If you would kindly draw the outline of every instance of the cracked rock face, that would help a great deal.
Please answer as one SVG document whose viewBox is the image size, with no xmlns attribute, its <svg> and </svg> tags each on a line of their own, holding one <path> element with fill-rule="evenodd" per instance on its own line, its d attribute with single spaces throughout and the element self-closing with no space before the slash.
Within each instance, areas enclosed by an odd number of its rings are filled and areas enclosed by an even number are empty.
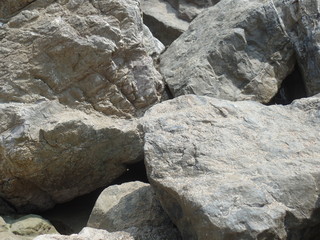
<svg viewBox="0 0 320 240">
<path fill-rule="evenodd" d="M 145 48 L 142 43 L 144 39 L 143 25 L 138 1 L 133 0 L 55 1 L 37 1 L 31 4 L 21 12 L 11 18 L 7 19 L 0 29 L 0 67 L 0 102 L 7 102 L 13 101 L 18 102 L 32 103 L 42 98 L 57 99 L 63 104 L 71 107 L 88 111 L 97 111 L 107 115 L 115 115 L 123 117 L 131 117 L 140 113 L 146 108 L 157 101 L 162 92 L 162 79 L 160 74 L 155 70 L 152 59 L 147 53 L 151 51 Z"/>
<path fill-rule="evenodd" d="M 126 170 L 126 165 L 141 160 L 143 145 L 142 134 L 134 117 L 138 116 L 159 99 L 163 88 L 162 78 L 153 66 L 153 60 L 149 55 L 158 55 L 164 48 L 143 25 L 138 0 L 95 0 L 91 1 L 77 0 L 42 0 L 33 2 L 11 16 L 6 16 L 0 20 L 0 115 L 1 122 L 0 131 L 0 198 L 19 212 L 25 212 L 48 209 L 57 203 L 61 203 L 109 184 Z M 5 1 L 0 3 L 3 8 L 12 7 L 15 1 Z M 2 207 L 4 212 L 8 208 Z"/>
<path fill-rule="evenodd" d="M 162 205 L 182 234 L 183 239 L 196 239 L 200 240 L 211 239 L 219 240 L 258 239 L 309 239 L 304 234 L 308 233 L 307 227 L 319 226 L 320 222 L 319 209 L 320 165 L 320 127 L 320 96 L 298 100 L 287 106 L 276 105 L 266 106 L 250 101 L 234 102 L 190 95 L 186 95 L 157 105 L 149 110 L 144 118 L 145 142 L 145 161 L 150 182 L 160 199 Z"/>
</svg>

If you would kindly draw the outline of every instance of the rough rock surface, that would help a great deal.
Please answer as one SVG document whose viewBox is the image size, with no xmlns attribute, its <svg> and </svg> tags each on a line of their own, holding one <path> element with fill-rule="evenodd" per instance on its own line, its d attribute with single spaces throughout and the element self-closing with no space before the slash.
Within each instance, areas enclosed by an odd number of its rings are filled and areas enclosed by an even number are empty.
<svg viewBox="0 0 320 240">
<path fill-rule="evenodd" d="M 167 2 L 160 0 L 141 0 L 141 8 L 143 12 L 143 19 L 144 23 L 148 26 L 154 36 L 160 40 L 164 45 L 169 45 L 183 33 L 188 28 L 189 24 L 188 22 L 178 18 L 177 14 L 178 14 L 176 10 Z"/>
<path fill-rule="evenodd" d="M 320 55 L 319 46 L 320 42 L 319 38 L 320 32 L 320 23 L 319 18 L 320 12 L 318 0 L 310 0 L 306 1 L 298 0 L 291 0 L 287 1 L 281 0 L 276 0 L 275 3 L 286 30 L 294 46 L 298 64 L 303 75 L 308 96 L 311 96 L 320 92 L 320 81 L 319 77 L 320 71 L 319 64 L 320 66 Z"/>
<path fill-rule="evenodd" d="M 295 101 L 290 105 L 285 106 L 279 105 L 267 106 L 251 101 L 235 102 L 191 95 L 186 95 L 154 106 L 144 116 L 145 142 L 145 158 L 148 176 L 164 208 L 181 232 L 183 239 L 213 239 L 217 240 L 246 239 L 315 239 L 304 235 L 315 230 L 319 237 L 320 213 L 319 197 L 320 193 L 320 95 Z"/>
<path fill-rule="evenodd" d="M 46 0 L 34 1 L 21 11 L 6 19 L 0 19 L 0 61 L 0 197 L 21 211 L 43 210 L 110 183 L 125 171 L 125 164 L 132 163 L 141 160 L 142 140 L 135 120 L 117 120 L 117 118 L 132 118 L 141 114 L 149 107 L 159 100 L 163 89 L 162 76 L 156 71 L 151 54 L 160 54 L 164 47 L 157 41 L 143 24 L 138 0 L 95 0 L 91 1 L 59 0 Z M 3 8 L 11 8 L 16 1 L 5 1 L 0 3 Z"/>
<path fill-rule="evenodd" d="M 25 240 L 30 240 L 39 235 L 46 234 L 54 234 L 58 233 L 52 224 L 46 220 L 39 216 L 35 215 L 28 215 L 18 218 L 7 217 L 1 218 L 0 216 L 0 240 L 18 239 Z"/>
<path fill-rule="evenodd" d="M 191 21 L 204 9 L 214 5 L 220 1 L 221 0 L 165 0 L 168 2 L 178 11 L 178 17 L 185 20 L 189 22 Z"/>
<path fill-rule="evenodd" d="M 130 182 L 119 185 L 114 185 L 107 188 L 101 193 L 95 205 L 88 222 L 87 226 L 95 228 L 104 229 L 111 232 L 120 231 L 130 232 L 135 239 L 146 240 L 170 240 L 181 239 L 178 231 L 162 208 L 156 197 L 154 192 L 150 185 L 142 182 Z"/>
<path fill-rule="evenodd" d="M 153 61 L 143 44 L 144 38 L 143 26 L 138 0 L 109 0 L 101 1 L 47 0 L 45 1 L 35 1 L 22 11 L 13 17 L 8 19 L 0 28 L 0 102 L 18 102 L 33 103 L 42 98 L 57 99 L 62 103 L 73 108 L 102 112 L 107 115 L 115 115 L 125 117 L 130 117 L 140 113 L 152 104 L 158 101 L 163 89 L 162 78 L 153 65 Z"/>
<path fill-rule="evenodd" d="M 125 232 L 118 232 L 110 233 L 104 230 L 100 230 L 86 227 L 78 234 L 73 234 L 69 236 L 54 234 L 48 234 L 36 237 L 34 240 L 136 240 L 129 234 Z"/>
<path fill-rule="evenodd" d="M 36 0 L 1 0 L 0 9 L 0 20 L 6 18 L 7 18 L 16 13 L 31 3 L 35 1 Z"/>
<path fill-rule="evenodd" d="M 135 120 L 130 120 L 111 118 L 101 114 L 87 114 L 81 111 L 69 108 L 55 101 L 43 101 L 36 104 L 12 103 L 0 103 L 0 119 L 1 123 L 0 134 L 0 196 L 13 205 L 19 211 L 28 211 L 51 208 L 55 203 L 64 202 L 82 194 L 88 193 L 99 187 L 107 185 L 126 170 L 126 164 L 132 163 L 141 160 L 143 145 L 142 136 Z"/>
<path fill-rule="evenodd" d="M 231 100 L 255 100 L 266 103 L 276 94 L 283 79 L 293 70 L 294 62 L 293 49 L 290 40 L 279 21 L 277 10 L 270 0 L 246 0 L 242 1 L 234 0 L 224 0 L 200 14 L 191 24 L 188 30 L 175 41 L 161 57 L 161 70 L 171 91 L 174 96 L 191 93 Z"/>
</svg>

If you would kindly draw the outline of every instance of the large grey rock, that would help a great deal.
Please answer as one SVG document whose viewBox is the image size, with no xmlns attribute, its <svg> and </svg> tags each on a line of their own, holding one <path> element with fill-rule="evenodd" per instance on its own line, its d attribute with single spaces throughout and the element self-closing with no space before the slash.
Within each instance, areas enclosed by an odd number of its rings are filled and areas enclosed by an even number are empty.
<svg viewBox="0 0 320 240">
<path fill-rule="evenodd" d="M 90 1 L 78 0 L 36 0 L 0 25 L 0 193 L 0 197 L 20 211 L 43 210 L 110 183 L 127 169 L 125 165 L 141 160 L 142 152 L 142 137 L 135 120 L 126 120 L 142 114 L 148 107 L 157 102 L 162 94 L 163 86 L 161 75 L 156 71 L 151 54 L 159 55 L 163 47 L 150 33 L 143 24 L 138 0 L 96 0 Z M 5 1 L 3 7 L 11 5 L 9 1 Z"/>
<path fill-rule="evenodd" d="M 213 239 L 217 240 L 262 239 L 310 239 L 303 234 L 314 231 L 319 235 L 320 215 L 319 217 L 320 157 L 320 96 L 298 100 L 287 106 L 276 105 L 267 106 L 251 101 L 233 102 L 206 97 L 199 97 L 192 95 L 186 95 L 157 105 L 148 111 L 144 118 L 145 142 L 145 161 L 149 178 L 164 208 L 181 232 L 184 239 Z"/>
<path fill-rule="evenodd" d="M 44 97 L 51 100 L 56 99 L 68 106 L 87 111 L 97 111 L 109 115 L 128 117 L 138 115 L 159 99 L 163 89 L 162 78 L 153 65 L 153 59 L 147 54 L 151 50 L 144 47 L 144 28 L 139 7 L 139 2 L 135 0 L 101 0 L 87 1 L 61 0 L 57 1 L 47 0 L 45 1 L 35 1 L 18 14 L 8 20 L 6 24 L 0 26 L 0 87 L 0 102 L 18 102 L 33 103 Z"/>
<path fill-rule="evenodd" d="M 66 235 L 50 234 L 42 235 L 35 238 L 33 239 L 36 240 L 135 240 L 129 233 L 123 232 L 118 232 L 110 233 L 104 230 L 100 230 L 86 227 L 78 234 L 74 234 L 67 236 Z"/>
<path fill-rule="evenodd" d="M 189 24 L 188 22 L 178 18 L 178 13 L 168 2 L 160 0 L 141 0 L 141 8 L 143 12 L 143 20 L 145 24 L 149 27 L 154 36 L 158 38 L 164 45 L 169 45 L 183 33 L 188 28 Z"/>
<path fill-rule="evenodd" d="M 154 192 L 150 185 L 142 182 L 130 182 L 119 185 L 114 185 L 107 188 L 101 193 L 90 216 L 87 226 L 95 228 L 104 229 L 111 232 L 120 231 L 125 231 L 130 233 L 135 239 L 146 240 L 170 240 L 181 239 L 178 231 L 174 226 L 167 215 L 163 210 L 159 202 L 156 197 Z"/>
<path fill-rule="evenodd" d="M 142 134 L 138 128 L 136 120 L 130 120 L 111 118 L 101 114 L 87 114 L 82 111 L 69 108 L 55 101 L 43 101 L 36 104 L 12 103 L 0 103 L 0 196 L 13 205 L 19 211 L 28 211 L 51 208 L 54 204 L 70 200 L 75 197 L 111 183 L 112 181 L 126 171 L 126 164 L 133 163 L 141 159 L 143 146 L 143 139 Z"/>
<path fill-rule="evenodd" d="M 178 96 L 189 93 L 214 97 L 231 100 L 254 100 L 267 103 L 277 92 L 282 80 L 294 69 L 294 52 L 290 39 L 284 30 L 277 10 L 272 1 L 266 0 L 246 0 L 242 1 L 234 0 L 225 0 L 204 11 L 192 22 L 188 30 L 179 37 L 167 50 L 161 57 L 161 70 L 170 89 L 174 96 Z"/>
</svg>

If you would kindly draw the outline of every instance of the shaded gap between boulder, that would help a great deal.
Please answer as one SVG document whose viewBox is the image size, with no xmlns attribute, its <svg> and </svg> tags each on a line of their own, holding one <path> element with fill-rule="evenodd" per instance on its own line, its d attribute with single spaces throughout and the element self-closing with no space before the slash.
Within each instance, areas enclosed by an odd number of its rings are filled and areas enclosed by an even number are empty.
<svg viewBox="0 0 320 240">
<path fill-rule="evenodd" d="M 287 230 L 287 239 L 290 240 L 299 240 L 297 239 L 306 240 L 319 240 L 320 232 L 320 210 L 318 207 L 312 214 L 310 219 L 300 222 L 291 214 L 288 214 L 286 217 L 285 223 Z M 318 204 L 320 203 L 320 197 L 319 197 L 317 205 Z"/>
<path fill-rule="evenodd" d="M 182 34 L 182 33 L 175 29 L 167 26 L 153 17 L 145 14 L 143 16 L 143 21 L 145 25 L 149 28 L 154 37 L 155 37 L 163 43 L 166 47 L 168 46 Z"/>
<path fill-rule="evenodd" d="M 141 161 L 140 162 L 127 166 L 127 171 L 109 185 L 98 189 L 92 192 L 76 198 L 66 203 L 58 204 L 53 208 L 44 212 L 36 213 L 40 215 L 51 222 L 60 234 L 69 235 L 69 234 L 78 233 L 86 226 L 92 210 L 97 199 L 102 191 L 107 187 L 111 185 L 120 184 L 127 182 L 135 181 L 139 181 L 143 182 L 148 183 L 148 180 L 144 163 L 145 162 Z"/>
<path fill-rule="evenodd" d="M 297 64 L 296 64 L 293 70 L 283 81 L 277 93 L 267 105 L 272 105 L 277 104 L 286 105 L 290 104 L 293 100 L 302 98 L 307 97 L 306 89 L 304 81 L 301 73 Z"/>
</svg>

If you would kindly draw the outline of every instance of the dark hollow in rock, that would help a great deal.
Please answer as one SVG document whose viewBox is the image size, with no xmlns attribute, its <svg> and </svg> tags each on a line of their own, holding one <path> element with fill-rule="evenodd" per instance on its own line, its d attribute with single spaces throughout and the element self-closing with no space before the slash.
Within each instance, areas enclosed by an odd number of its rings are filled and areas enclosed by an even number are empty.
<svg viewBox="0 0 320 240">
<path fill-rule="evenodd" d="M 293 100 L 302 98 L 307 97 L 306 89 L 305 84 L 303 80 L 303 78 L 298 66 L 296 65 L 294 69 L 291 74 L 288 75 L 283 81 L 277 93 L 274 97 L 268 104 L 269 105 L 277 104 L 286 105 L 290 104 Z"/>
<path fill-rule="evenodd" d="M 38 214 L 47 219 L 52 223 L 60 234 L 68 234 L 79 233 L 86 225 L 92 210 L 96 201 L 100 194 L 107 186 L 105 186 L 94 191 L 90 193 L 76 198 L 69 202 L 61 204 L 57 204 L 54 208 L 44 212 Z M 126 182 L 137 181 L 148 183 L 148 180 L 144 163 L 143 161 L 127 166 L 127 171 L 110 185 L 121 184 Z"/>
<path fill-rule="evenodd" d="M 143 16 L 143 21 L 145 25 L 149 28 L 153 35 L 155 37 L 161 41 L 165 46 L 169 46 L 172 42 L 178 38 L 182 33 L 175 29 L 165 25 L 153 17 L 145 14 Z"/>
</svg>

